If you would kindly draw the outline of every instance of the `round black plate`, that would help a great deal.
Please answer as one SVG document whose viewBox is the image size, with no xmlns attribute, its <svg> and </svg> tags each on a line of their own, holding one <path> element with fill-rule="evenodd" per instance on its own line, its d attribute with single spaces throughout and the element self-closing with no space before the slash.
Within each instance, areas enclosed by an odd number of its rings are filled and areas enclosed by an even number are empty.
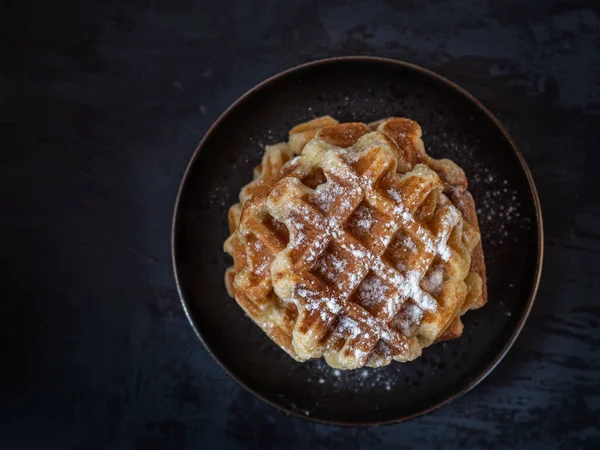
<svg viewBox="0 0 600 450">
<path fill-rule="evenodd" d="M 191 160 L 183 178 L 175 208 L 172 239 L 175 274 L 184 309 L 202 342 L 223 368 L 245 388 L 279 408 L 310 419 L 339 424 L 379 424 L 403 420 L 434 409 L 471 389 L 492 370 L 515 340 L 531 308 L 540 277 L 542 256 L 542 228 L 539 204 L 533 181 L 521 154 L 493 116 L 472 97 L 456 85 L 424 69 L 396 61 L 377 58 L 354 57 L 317 61 L 283 72 L 252 89 L 229 108 L 208 131 Z M 328 113 L 341 121 L 370 121 L 389 116 L 405 116 L 416 120 L 422 125 L 425 145 L 430 155 L 452 159 L 465 170 L 478 208 L 488 275 L 489 303 L 482 309 L 466 313 L 464 335 L 458 340 L 429 347 L 419 359 L 407 364 L 393 363 L 385 368 L 344 372 L 331 369 L 321 361 L 297 363 L 270 341 L 226 293 L 222 276 L 232 261 L 221 248 L 228 235 L 227 210 L 237 199 L 238 191 L 252 178 L 252 170 L 260 161 L 264 145 L 286 140 L 289 129 L 296 124 Z"/>
</svg>

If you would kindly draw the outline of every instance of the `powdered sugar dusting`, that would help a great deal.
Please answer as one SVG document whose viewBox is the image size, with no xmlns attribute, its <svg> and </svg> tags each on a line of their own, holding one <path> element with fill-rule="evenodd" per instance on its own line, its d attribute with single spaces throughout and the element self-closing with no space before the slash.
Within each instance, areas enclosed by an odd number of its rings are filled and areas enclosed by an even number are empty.
<svg viewBox="0 0 600 450">
<path fill-rule="evenodd" d="M 327 306 L 328 310 L 332 312 L 334 314 L 338 314 L 341 308 L 340 304 L 338 303 L 336 299 L 332 298 L 325 298 L 325 303 Z"/>
<path fill-rule="evenodd" d="M 330 182 L 325 184 L 320 185 L 316 188 L 312 197 L 312 201 L 322 210 L 327 213 L 330 211 L 332 205 L 336 198 L 340 197 L 343 193 L 343 188 L 337 183 Z"/>
<path fill-rule="evenodd" d="M 423 279 L 421 283 L 422 288 L 428 292 L 433 294 L 437 294 L 441 291 L 443 282 L 443 267 L 440 265 L 436 265 L 433 269 L 429 271 Z"/>
<path fill-rule="evenodd" d="M 430 233 L 427 231 L 416 222 L 413 215 L 408 211 L 402 202 L 402 197 L 400 193 L 391 187 L 387 192 L 388 194 L 396 203 L 394 210 L 395 215 L 397 215 L 407 227 L 415 227 L 415 233 L 424 245 L 426 251 L 434 255 L 439 255 L 444 261 L 448 261 L 451 256 L 451 252 L 447 244 L 448 239 L 452 230 L 456 225 L 460 219 L 458 211 L 454 206 L 447 206 L 447 214 L 443 217 L 442 224 L 442 230 L 436 241 L 432 240 Z"/>
<path fill-rule="evenodd" d="M 444 261 L 448 261 L 451 257 L 451 253 L 450 249 L 448 245 L 448 241 L 450 234 L 452 230 L 457 224 L 460 219 L 458 211 L 454 206 L 448 208 L 448 214 L 443 218 L 442 225 L 442 231 L 439 238 L 436 250 L 436 254 L 440 256 Z"/>
<path fill-rule="evenodd" d="M 335 298 L 321 296 L 320 293 L 315 292 L 305 287 L 299 287 L 294 290 L 293 298 L 297 300 L 302 300 L 302 303 L 305 309 L 310 311 L 318 309 L 321 309 L 321 316 L 323 320 L 327 320 L 327 312 L 334 315 L 338 314 L 340 312 L 341 306 Z"/>
<path fill-rule="evenodd" d="M 336 277 L 336 274 L 329 270 L 327 263 L 327 259 L 324 257 L 320 259 L 316 263 L 315 267 L 320 274 L 326 279 L 330 282 L 334 282 Z"/>
<path fill-rule="evenodd" d="M 359 286 L 358 291 L 363 306 L 370 306 L 378 303 L 385 299 L 386 295 L 389 290 L 389 287 L 382 283 L 380 279 L 372 275 L 368 275 Z"/>
<path fill-rule="evenodd" d="M 256 239 L 249 242 L 248 246 L 252 248 L 254 256 L 259 256 L 259 259 L 254 258 L 249 260 L 249 264 L 252 269 L 252 272 L 258 275 L 265 273 L 268 267 L 270 260 L 265 256 L 269 253 L 264 250 L 264 245 L 261 240 Z"/>
<path fill-rule="evenodd" d="M 373 225 L 374 219 L 372 216 L 371 210 L 367 207 L 362 204 L 356 209 L 355 214 L 357 219 L 356 224 L 364 233 L 368 233 Z"/>
<path fill-rule="evenodd" d="M 530 218 L 523 214 L 518 192 L 509 180 L 501 180 L 487 168 L 483 166 L 470 179 L 470 183 L 473 187 L 473 194 L 479 193 L 476 197 L 477 203 L 477 214 L 482 233 L 490 244 L 502 246 L 506 241 L 515 239 L 519 234 L 512 231 L 516 228 L 530 228 L 532 224 Z"/>
<path fill-rule="evenodd" d="M 332 264 L 334 268 L 337 272 L 342 272 L 345 268 L 347 264 L 347 262 L 348 261 L 337 258 L 334 256 L 332 256 Z"/>
<path fill-rule="evenodd" d="M 417 252 L 417 247 L 415 243 L 411 237 L 409 236 L 404 236 L 402 240 L 402 245 L 406 248 L 412 252 Z"/>
<path fill-rule="evenodd" d="M 402 204 L 402 198 L 400 193 L 394 189 L 393 188 L 389 188 L 387 191 L 387 192 L 394 201 L 399 204 Z"/>
<path fill-rule="evenodd" d="M 357 337 L 361 332 L 361 331 L 357 323 L 353 320 L 345 316 L 340 319 L 338 330 L 339 332 L 348 337 L 353 338 Z"/>
<path fill-rule="evenodd" d="M 306 237 L 306 235 L 304 231 L 304 224 L 300 223 L 297 223 L 293 237 L 296 245 L 300 245 L 301 244 L 305 241 Z"/>
<path fill-rule="evenodd" d="M 406 336 L 413 336 L 417 330 L 418 324 L 422 321 L 424 314 L 422 310 L 418 306 L 408 300 L 403 306 L 399 313 L 395 316 L 391 323 L 392 327 L 401 331 Z"/>
</svg>

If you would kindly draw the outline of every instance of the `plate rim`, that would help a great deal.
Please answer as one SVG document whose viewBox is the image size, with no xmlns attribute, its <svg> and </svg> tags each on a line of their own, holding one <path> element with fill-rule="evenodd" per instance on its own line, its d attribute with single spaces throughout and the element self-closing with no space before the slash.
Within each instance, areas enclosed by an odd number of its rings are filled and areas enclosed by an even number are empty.
<svg viewBox="0 0 600 450">
<path fill-rule="evenodd" d="M 343 56 L 313 60 L 281 71 L 265 79 L 246 91 L 221 113 L 207 130 L 192 154 L 182 176 L 176 195 L 172 219 L 170 241 L 172 266 L 179 298 L 185 314 L 196 335 L 210 355 L 227 374 L 242 387 L 261 400 L 283 412 L 312 422 L 340 426 L 378 426 L 403 422 L 431 412 L 458 399 L 473 389 L 489 375 L 505 357 L 518 338 L 530 314 L 538 291 L 542 273 L 544 249 L 544 235 L 541 205 L 533 176 L 518 146 L 497 118 L 478 100 L 466 90 L 456 83 L 429 69 L 407 62 L 390 58 L 373 56 Z M 505 344 L 492 361 L 471 380 L 451 395 L 428 407 L 407 415 L 386 420 L 368 421 L 359 421 L 355 422 L 323 419 L 302 414 L 272 401 L 250 387 L 231 372 L 206 343 L 187 305 L 188 301 L 183 293 L 181 279 L 177 264 L 176 235 L 181 197 L 192 168 L 208 138 L 223 120 L 246 99 L 272 83 L 294 73 L 309 68 L 349 61 L 360 63 L 378 62 L 408 69 L 435 80 L 458 92 L 484 113 L 501 132 L 516 155 L 526 177 L 532 197 L 536 214 L 538 250 L 533 284 L 524 311 L 515 329 Z"/>
</svg>

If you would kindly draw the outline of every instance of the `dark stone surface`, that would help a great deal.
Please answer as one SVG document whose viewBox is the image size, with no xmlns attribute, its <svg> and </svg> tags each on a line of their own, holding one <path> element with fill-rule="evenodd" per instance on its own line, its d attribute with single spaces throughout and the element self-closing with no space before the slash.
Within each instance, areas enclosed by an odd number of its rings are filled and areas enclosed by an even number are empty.
<svg viewBox="0 0 600 450">
<path fill-rule="evenodd" d="M 518 448 L 587 448 L 600 440 L 600 358 L 600 205 L 597 182 L 600 129 L 600 5 L 595 1 L 472 1 L 283 2 L 133 1 L 111 2 L 33 2 L 28 0 L 0 5 L 2 54 L 0 103 L 2 212 L 1 302 L 0 448 L 294 448 L 479 447 Z M 341 428 L 319 425 L 284 415 L 238 387 L 217 365 L 198 342 L 180 307 L 171 273 L 169 242 L 172 208 L 180 176 L 196 144 L 216 117 L 247 88 L 280 70 L 311 59 L 348 53 L 387 56 L 423 65 L 463 85 L 498 116 L 520 146 L 535 176 L 544 211 L 546 238 L 545 270 L 536 305 L 516 347 L 480 386 L 451 405 L 407 423 L 377 428 Z"/>
</svg>

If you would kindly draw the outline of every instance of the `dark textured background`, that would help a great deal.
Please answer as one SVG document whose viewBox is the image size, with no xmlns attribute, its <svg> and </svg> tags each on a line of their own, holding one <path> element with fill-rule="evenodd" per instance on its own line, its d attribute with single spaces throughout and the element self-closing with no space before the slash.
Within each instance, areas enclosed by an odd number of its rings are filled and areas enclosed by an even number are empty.
<svg viewBox="0 0 600 450">
<path fill-rule="evenodd" d="M 266 2 L 173 0 L 169 2 L 133 1 L 109 2 L 3 2 L 0 7 L 1 85 L 0 105 L 2 214 L 0 346 L 0 448 L 125 448 L 350 448 L 379 449 L 388 447 L 587 448 L 600 441 L 600 356 L 600 204 L 597 183 L 600 135 L 600 3 L 593 1 L 478 1 Z M 306 60 L 349 53 L 387 56 L 423 65 L 463 85 L 502 120 L 522 149 L 537 182 L 545 218 L 546 251 L 544 275 L 534 310 L 515 348 L 481 385 L 459 400 L 431 414 L 403 424 L 376 428 L 339 428 L 315 424 L 280 413 L 243 390 L 220 369 L 197 340 L 179 305 L 170 262 L 169 236 L 174 198 L 183 169 L 206 129 L 234 99 L 265 77 Z"/>
</svg>

